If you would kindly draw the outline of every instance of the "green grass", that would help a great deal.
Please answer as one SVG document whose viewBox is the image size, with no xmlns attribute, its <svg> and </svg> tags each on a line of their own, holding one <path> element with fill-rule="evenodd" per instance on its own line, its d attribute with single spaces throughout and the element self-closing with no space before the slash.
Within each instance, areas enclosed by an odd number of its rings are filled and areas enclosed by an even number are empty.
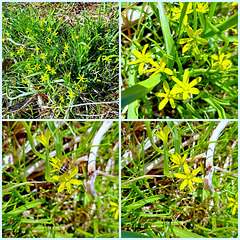
<svg viewBox="0 0 240 240">
<path fill-rule="evenodd" d="M 188 238 L 236 238 L 238 235 L 238 207 L 233 214 L 233 207 L 229 198 L 235 199 L 238 192 L 238 121 L 233 121 L 228 124 L 221 133 L 217 141 L 213 162 L 214 170 L 212 183 L 216 192 L 212 193 L 201 183 L 193 182 L 194 191 L 190 191 L 189 185 L 180 191 L 180 189 L 183 179 L 177 178 L 174 174 L 178 173 L 185 174 L 183 167 L 171 168 L 175 165 L 171 160 L 173 153 L 179 153 L 182 158 L 187 153 L 186 161 L 191 172 L 199 167 L 203 169 L 194 177 L 202 179 L 206 175 L 206 170 L 204 153 L 208 150 L 209 144 L 209 140 L 217 126 L 218 122 L 210 121 L 212 122 L 180 122 L 176 123 L 170 122 L 128 122 L 126 121 L 122 123 L 122 168 L 121 189 L 122 195 L 121 212 L 121 226 L 124 236 L 129 237 L 140 237 L 140 234 L 152 238 L 171 238 L 175 237 Z M 163 142 L 152 134 L 167 126 L 172 129 L 168 136 L 168 141 L 166 145 L 166 152 Z M 168 164 L 169 173 L 164 174 L 165 164 Z M 148 175 L 155 175 L 154 179 Z M 132 157 L 130 153 L 135 153 Z"/>
<path fill-rule="evenodd" d="M 164 119 L 168 118 L 197 119 L 235 119 L 238 115 L 238 20 L 238 5 L 223 2 L 207 3 L 205 11 L 201 12 L 199 3 L 144 3 L 134 4 L 130 2 L 122 4 L 122 67 L 121 72 L 123 84 L 122 89 L 122 117 L 126 119 Z M 184 91 L 189 91 L 174 80 L 174 76 L 182 82 L 185 71 L 189 70 L 189 84 L 196 78 L 198 82 L 190 87 L 195 88 L 190 91 L 188 97 L 181 92 L 173 92 L 169 98 L 162 95 L 167 91 L 163 88 L 164 83 L 169 85 L 169 90 L 180 86 Z M 190 26 L 193 32 L 202 30 L 196 37 L 201 38 L 196 45 L 199 51 L 192 45 L 189 50 L 185 52 L 185 47 L 190 38 L 187 30 Z M 136 54 L 136 49 L 140 55 L 147 44 L 146 54 L 153 54 L 143 63 L 143 75 L 140 70 L 140 62 L 129 66 L 132 61 L 141 59 Z M 169 69 L 172 74 L 161 71 L 153 76 L 156 64 L 162 66 L 161 61 L 166 63 L 165 69 Z M 176 106 L 168 100 L 171 96 Z M 161 106 L 165 100 L 169 101 Z"/>
<path fill-rule="evenodd" d="M 115 238 L 119 236 L 119 224 L 117 216 L 119 195 L 118 185 L 119 181 L 114 177 L 98 175 L 96 179 L 95 186 L 96 193 L 100 196 L 95 198 L 86 193 L 84 185 L 71 184 L 70 194 L 66 189 L 58 193 L 60 182 L 53 180 L 58 174 L 58 170 L 48 162 L 58 157 L 64 163 L 67 156 L 72 158 L 69 173 L 78 170 L 74 180 L 83 181 L 87 179 L 88 167 L 87 162 L 92 146 L 92 141 L 102 124 L 100 121 L 90 122 L 26 122 L 14 122 L 12 121 L 3 123 L 3 164 L 2 187 L 3 191 L 2 196 L 2 237 L 7 238 L 74 238 L 79 237 L 90 238 L 94 237 L 107 238 Z M 118 176 L 119 171 L 118 167 L 119 151 L 115 146 L 118 141 L 118 123 L 113 123 L 112 127 L 110 128 L 102 139 L 96 157 L 96 168 L 113 176 Z M 44 147 L 41 143 L 34 140 L 34 137 L 41 136 L 41 131 L 45 136 L 48 129 L 53 136 L 50 139 L 48 148 Z M 13 161 L 7 161 L 10 157 Z"/>
<path fill-rule="evenodd" d="M 119 54 L 118 41 L 118 3 L 87 4 L 83 6 L 79 3 L 4 3 L 3 12 L 3 25 L 2 29 L 3 41 L 3 88 L 3 118 L 22 118 L 26 119 L 37 118 L 70 118 L 68 119 L 118 118 L 118 68 L 119 64 L 118 58 Z M 33 97 L 32 104 L 21 108 L 24 102 Z"/>
</svg>

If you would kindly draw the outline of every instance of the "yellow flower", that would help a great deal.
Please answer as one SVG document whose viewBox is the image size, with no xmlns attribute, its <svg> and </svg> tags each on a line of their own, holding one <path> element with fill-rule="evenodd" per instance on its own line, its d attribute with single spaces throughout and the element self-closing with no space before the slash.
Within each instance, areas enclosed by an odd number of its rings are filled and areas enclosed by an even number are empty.
<svg viewBox="0 0 240 240">
<path fill-rule="evenodd" d="M 180 3 L 180 8 L 176 8 L 176 7 L 171 9 L 171 10 L 174 14 L 174 17 L 171 19 L 175 21 L 176 20 L 180 18 L 184 4 L 185 3 L 180 2 L 179 5 Z M 186 16 L 185 14 L 184 21 L 184 25 L 186 25 L 188 21 L 188 17 L 187 15 L 193 12 L 192 7 L 192 3 L 190 2 L 187 7 Z"/>
<path fill-rule="evenodd" d="M 49 32 L 51 31 L 51 27 L 49 26 L 47 29 L 48 33 Z"/>
<path fill-rule="evenodd" d="M 67 92 L 69 93 L 69 98 L 72 100 L 75 94 L 72 90 Z"/>
<path fill-rule="evenodd" d="M 44 68 L 48 70 L 46 71 L 51 71 L 51 67 L 52 66 L 48 65 Z"/>
<path fill-rule="evenodd" d="M 45 60 L 47 55 L 48 54 L 44 54 L 44 52 L 41 56 L 42 59 Z"/>
<path fill-rule="evenodd" d="M 53 41 L 49 38 L 48 37 L 47 41 L 49 44 Z"/>
<path fill-rule="evenodd" d="M 197 177 L 193 177 L 201 171 L 201 167 L 199 167 L 196 169 L 191 172 L 193 173 L 191 173 L 187 164 L 187 162 L 185 162 L 184 165 L 184 171 L 186 175 L 178 173 L 174 174 L 175 177 L 182 179 L 184 179 L 184 180 L 180 186 L 180 191 L 184 189 L 188 184 L 191 192 L 192 191 L 194 190 L 192 182 L 202 183 L 203 181 L 203 179 Z"/>
<path fill-rule="evenodd" d="M 109 211 L 110 212 L 115 212 L 114 216 L 114 220 L 118 220 L 119 212 L 119 204 L 114 202 L 110 202 L 110 205 L 114 207 L 111 207 Z"/>
<path fill-rule="evenodd" d="M 84 78 L 84 73 L 82 76 L 79 74 L 77 75 L 80 76 L 76 78 L 79 79 L 79 82 L 87 82 L 85 81 L 83 80 L 87 78 Z"/>
<path fill-rule="evenodd" d="M 176 108 L 175 107 L 174 99 L 178 99 L 176 95 L 182 92 L 182 89 L 180 88 L 175 84 L 172 90 L 171 91 L 168 84 L 165 80 L 163 83 L 163 87 L 165 91 L 165 93 L 156 93 L 155 95 L 158 97 L 164 97 L 164 98 L 159 105 L 158 110 L 159 108 L 159 112 L 160 111 L 165 107 L 169 100 L 172 108 Z"/>
<path fill-rule="evenodd" d="M 195 4 L 197 4 L 197 9 L 196 7 L 197 12 L 204 13 L 208 12 L 209 11 L 208 7 L 208 3 L 205 3 L 205 6 L 204 3 L 199 3 L 201 2 Z"/>
<path fill-rule="evenodd" d="M 35 138 L 34 139 L 41 143 L 47 148 L 48 148 L 49 144 L 49 140 L 54 133 L 52 135 L 50 134 L 50 130 L 48 130 L 45 132 L 45 136 L 42 131 L 41 133 L 41 136 L 38 136 Z"/>
<path fill-rule="evenodd" d="M 55 31 L 53 34 L 55 36 L 57 36 L 58 32 Z"/>
<path fill-rule="evenodd" d="M 69 172 L 63 175 L 59 176 L 54 176 L 52 177 L 53 179 L 61 182 L 61 183 L 58 189 L 58 193 L 62 192 L 64 189 L 68 189 L 67 190 L 70 195 L 71 191 L 71 184 L 77 185 L 81 185 L 84 183 L 81 180 L 73 179 L 77 173 L 78 171 L 78 169 L 74 169 L 74 171 L 73 172 Z"/>
<path fill-rule="evenodd" d="M 69 47 L 69 45 L 67 44 L 65 44 L 64 49 L 66 51 L 68 51 Z"/>
<path fill-rule="evenodd" d="M 151 75 L 153 76 L 157 74 L 158 73 L 165 73 L 169 75 L 173 75 L 173 71 L 171 69 L 167 68 L 166 67 L 166 61 L 164 58 L 162 61 L 162 59 L 159 61 L 159 65 L 157 62 L 152 61 L 152 65 L 156 68 L 149 69 L 151 70 L 147 70 L 144 72 L 155 72 Z"/>
<path fill-rule="evenodd" d="M 34 68 L 38 70 L 42 68 L 41 67 L 37 62 L 34 67 Z"/>
<path fill-rule="evenodd" d="M 66 57 L 66 53 L 64 51 L 62 54 L 63 59 L 64 58 Z"/>
<path fill-rule="evenodd" d="M 212 63 L 212 68 L 222 70 L 226 70 L 231 68 L 232 64 L 232 62 L 227 58 L 229 58 L 233 55 L 230 53 L 226 54 L 226 55 L 223 53 L 220 54 L 220 52 L 219 52 L 219 56 L 215 55 L 211 55 L 212 59 L 216 60 L 218 62 L 213 63 L 213 60 Z"/>
<path fill-rule="evenodd" d="M 172 154 L 172 158 L 170 158 L 172 162 L 176 164 L 177 165 L 172 166 L 172 168 L 180 168 L 182 166 L 186 159 L 187 155 L 186 153 L 182 158 L 178 153 L 174 153 L 176 154 Z"/>
<path fill-rule="evenodd" d="M 170 130 L 168 125 L 167 124 L 164 128 L 164 131 L 161 129 L 155 133 L 152 134 L 159 138 L 164 142 L 167 143 L 168 141 L 168 136 L 171 131 L 172 130 Z"/>
<path fill-rule="evenodd" d="M 142 52 L 142 53 L 136 50 L 133 50 L 133 54 L 138 58 L 138 60 L 133 61 L 128 64 L 131 65 L 140 63 L 138 70 L 139 74 L 142 75 L 143 73 L 143 69 L 145 64 L 148 63 L 152 62 L 154 60 L 151 57 L 153 53 L 149 52 L 151 53 L 146 53 L 146 50 L 148 46 L 148 44 L 146 44 L 143 49 Z"/>
<path fill-rule="evenodd" d="M 198 44 L 204 45 L 208 43 L 208 41 L 202 38 L 197 37 L 204 31 L 201 29 L 198 30 L 194 33 L 193 29 L 189 26 L 187 26 L 186 29 L 187 33 L 189 37 L 190 38 L 184 38 L 179 40 L 180 45 L 181 44 L 185 44 L 185 43 L 187 44 L 183 47 L 182 52 L 183 53 L 187 52 L 192 46 L 194 51 L 197 54 L 201 53 L 200 52 L 197 45 Z"/>
<path fill-rule="evenodd" d="M 51 69 L 51 73 L 52 75 L 55 74 L 56 74 L 56 73 L 55 69 Z"/>
<path fill-rule="evenodd" d="M 238 210 L 238 191 L 235 196 L 235 199 L 230 197 L 227 197 L 228 201 L 230 202 L 227 207 L 227 208 L 232 207 L 232 215 L 235 215 L 237 210 Z"/>
<path fill-rule="evenodd" d="M 183 95 L 183 99 L 185 100 L 190 97 L 189 96 L 188 94 L 199 94 L 200 91 L 196 88 L 193 88 L 193 86 L 194 86 L 201 81 L 202 78 L 200 77 L 198 77 L 195 79 L 190 83 L 189 82 L 189 71 L 186 69 L 183 76 L 183 81 L 182 83 L 179 79 L 174 76 L 172 76 L 172 78 L 182 89 Z"/>
<path fill-rule="evenodd" d="M 21 46 L 19 50 L 18 49 L 17 54 L 21 55 L 22 54 L 26 51 L 25 50 L 23 46 Z"/>
</svg>

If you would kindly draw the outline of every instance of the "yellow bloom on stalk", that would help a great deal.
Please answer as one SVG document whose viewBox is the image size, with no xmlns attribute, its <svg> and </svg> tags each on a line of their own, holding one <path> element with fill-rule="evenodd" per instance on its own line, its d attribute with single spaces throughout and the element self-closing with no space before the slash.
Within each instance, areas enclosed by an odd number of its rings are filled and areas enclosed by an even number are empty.
<svg viewBox="0 0 240 240">
<path fill-rule="evenodd" d="M 114 220 L 117 220 L 119 215 L 119 204 L 114 202 L 110 202 L 111 207 L 112 206 L 109 211 L 110 212 L 115 212 L 114 216 Z"/>
<path fill-rule="evenodd" d="M 170 158 L 172 162 L 176 164 L 177 165 L 172 166 L 172 168 L 178 168 L 182 167 L 182 166 L 184 163 L 186 159 L 187 155 L 186 153 L 182 158 L 178 153 L 174 153 L 173 155 L 172 153 L 172 158 Z"/>
<path fill-rule="evenodd" d="M 170 130 L 168 125 L 167 124 L 164 128 L 164 131 L 161 129 L 155 133 L 152 134 L 159 138 L 164 142 L 167 143 L 168 141 L 168 136 L 171 131 L 172 130 Z"/>
<path fill-rule="evenodd" d="M 72 90 L 70 91 L 68 91 L 69 97 L 71 100 L 72 100 L 75 94 Z"/>
<path fill-rule="evenodd" d="M 54 176 L 52 177 L 53 179 L 61 182 L 61 183 L 58 189 L 58 193 L 62 192 L 64 189 L 68 189 L 67 190 L 70 195 L 71 191 L 71 184 L 78 185 L 82 185 L 83 183 L 83 181 L 75 179 L 73 179 L 77 173 L 78 171 L 78 169 L 74 169 L 73 172 L 69 172 L 64 174 L 65 175 L 58 176 Z"/>
<path fill-rule="evenodd" d="M 79 82 L 84 82 L 82 83 L 87 82 L 83 80 L 87 78 L 84 78 L 84 73 L 82 76 L 79 74 L 77 75 L 80 76 L 76 78 L 79 79 Z"/>
<path fill-rule="evenodd" d="M 169 75 L 173 75 L 173 71 L 171 70 L 172 69 L 166 68 L 166 64 L 167 64 L 165 59 L 162 60 L 162 58 L 159 62 L 159 65 L 157 62 L 153 61 L 152 60 L 152 64 L 155 68 L 150 69 L 145 71 L 146 72 L 155 72 L 151 75 L 153 76 L 159 73 L 165 73 Z"/>
<path fill-rule="evenodd" d="M 174 99 L 178 99 L 177 95 L 182 92 L 182 89 L 177 86 L 177 84 L 176 83 L 171 91 L 168 84 L 165 80 L 163 83 L 163 87 L 165 91 L 165 93 L 156 93 L 155 95 L 158 97 L 162 97 L 164 98 L 161 102 L 158 107 L 159 111 L 161 111 L 165 106 L 168 102 L 169 101 L 171 105 L 172 108 L 176 108 L 175 107 Z"/>
<path fill-rule="evenodd" d="M 153 53 L 149 52 L 151 53 L 146 53 L 146 50 L 148 46 L 148 44 L 146 44 L 143 49 L 141 54 L 141 52 L 140 51 L 134 50 L 133 49 L 133 54 L 139 59 L 134 61 L 133 61 L 127 64 L 131 65 L 140 63 L 138 70 L 139 74 L 142 75 L 143 73 L 143 69 L 145 64 L 148 63 L 152 62 L 154 60 L 151 57 Z"/>
<path fill-rule="evenodd" d="M 196 3 L 197 5 L 197 9 L 196 7 L 197 12 L 204 13 L 208 12 L 209 10 L 208 3 L 204 3 L 206 4 L 202 3 L 198 2 L 200 3 Z"/>
<path fill-rule="evenodd" d="M 232 215 L 235 215 L 237 210 L 238 210 L 238 191 L 235 196 L 235 199 L 230 197 L 227 197 L 228 201 L 230 202 L 227 207 L 227 208 L 232 207 Z"/>
<path fill-rule="evenodd" d="M 181 87 L 183 94 L 183 98 L 185 101 L 188 97 L 189 99 L 189 94 L 199 94 L 200 91 L 196 88 L 193 88 L 193 86 L 194 86 L 202 80 L 202 78 L 200 77 L 198 77 L 191 82 L 189 84 L 189 73 L 188 69 L 186 69 L 183 76 L 183 81 L 182 83 L 179 79 L 174 76 L 172 76 L 172 79 Z"/>
<path fill-rule="evenodd" d="M 46 71 L 51 71 L 51 67 L 52 66 L 48 65 L 44 68 L 48 70 Z"/>
<path fill-rule="evenodd" d="M 214 63 L 213 64 L 213 60 L 212 61 L 212 68 L 222 70 L 226 70 L 231 68 L 232 64 L 232 62 L 228 59 L 233 55 L 230 53 L 226 54 L 226 55 L 223 53 L 220 54 L 219 52 L 219 56 L 215 55 L 210 56 L 213 57 L 211 58 L 215 60 L 217 61 Z"/>
<path fill-rule="evenodd" d="M 185 43 L 187 44 L 183 47 L 182 52 L 183 53 L 187 52 L 192 46 L 193 48 L 193 49 L 196 54 L 200 54 L 200 52 L 197 45 L 198 44 L 204 45 L 208 43 L 208 41 L 202 38 L 198 37 L 203 31 L 202 29 L 196 30 L 196 32 L 194 32 L 192 28 L 189 26 L 187 26 L 186 29 L 187 33 L 189 37 L 190 38 L 184 38 L 179 40 L 179 44 L 185 44 Z"/>
<path fill-rule="evenodd" d="M 174 17 L 173 15 L 172 20 L 174 20 L 174 21 L 178 19 L 180 19 L 180 18 L 184 4 L 185 3 L 180 2 L 179 5 L 180 3 L 180 8 L 177 8 L 175 7 L 170 10 L 174 13 Z M 192 3 L 190 2 L 187 7 L 186 14 L 183 21 L 184 21 L 184 25 L 186 25 L 188 21 L 188 17 L 187 15 L 193 12 L 192 7 Z"/>
<path fill-rule="evenodd" d="M 44 52 L 41 56 L 42 60 L 45 60 L 47 55 L 48 54 L 44 54 Z"/>
<path fill-rule="evenodd" d="M 69 45 L 67 44 L 65 44 L 64 49 L 66 51 L 68 51 L 69 47 Z"/>
<path fill-rule="evenodd" d="M 50 44 L 52 41 L 49 37 L 47 40 L 47 44 L 48 42 Z"/>
<path fill-rule="evenodd" d="M 185 162 L 184 165 L 184 170 L 185 174 L 175 173 L 174 176 L 181 179 L 184 179 L 180 186 L 180 191 L 184 189 L 188 184 L 191 192 L 192 191 L 194 190 L 193 186 L 193 182 L 202 183 L 203 181 L 203 179 L 197 177 L 193 177 L 200 172 L 202 168 L 200 167 L 199 167 L 191 172 L 193 173 L 191 173 L 187 164 L 187 162 Z"/>
</svg>

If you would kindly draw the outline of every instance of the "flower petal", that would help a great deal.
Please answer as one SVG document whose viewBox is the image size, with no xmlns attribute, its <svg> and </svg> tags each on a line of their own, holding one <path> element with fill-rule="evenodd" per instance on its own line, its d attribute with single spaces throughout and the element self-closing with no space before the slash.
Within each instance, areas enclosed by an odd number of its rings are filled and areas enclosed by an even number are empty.
<svg viewBox="0 0 240 240">
<path fill-rule="evenodd" d="M 192 87 L 199 83 L 202 79 L 201 77 L 196 77 L 198 78 L 194 79 L 191 83 L 190 82 L 188 86 L 191 88 Z"/>
<path fill-rule="evenodd" d="M 183 83 L 177 78 L 175 76 L 171 76 L 172 80 L 176 82 L 179 86 L 184 87 Z"/>
<path fill-rule="evenodd" d="M 189 185 L 190 191 L 193 191 L 194 190 L 193 185 L 191 179 L 190 179 L 188 183 Z"/>
<path fill-rule="evenodd" d="M 184 164 L 184 170 L 187 175 L 191 174 L 190 173 L 189 167 L 188 166 L 186 161 Z"/>
<path fill-rule="evenodd" d="M 194 37 L 196 37 L 200 35 L 203 31 L 202 29 L 200 29 L 196 30 L 196 32 L 194 33 Z"/>
<path fill-rule="evenodd" d="M 143 73 L 143 68 L 145 63 L 143 62 L 141 63 L 140 64 L 138 70 L 139 74 L 142 75 Z"/>
<path fill-rule="evenodd" d="M 203 179 L 197 177 L 193 177 L 192 180 L 193 182 L 202 183 L 203 181 Z"/>
<path fill-rule="evenodd" d="M 163 87 L 166 93 L 168 94 L 170 91 L 169 85 L 168 85 L 167 81 L 164 81 L 163 83 Z"/>
<path fill-rule="evenodd" d="M 170 98 L 169 100 L 172 108 L 174 109 L 175 108 L 175 104 L 173 98 Z"/>
<path fill-rule="evenodd" d="M 194 33 L 193 29 L 188 25 L 186 28 L 187 33 L 189 37 L 193 37 Z"/>
<path fill-rule="evenodd" d="M 201 92 L 196 88 L 190 88 L 188 92 L 192 94 L 199 94 Z"/>
<path fill-rule="evenodd" d="M 155 95 L 158 97 L 166 97 L 166 93 L 156 93 Z"/>
<path fill-rule="evenodd" d="M 165 67 L 164 72 L 169 75 L 173 75 L 173 71 L 170 69 L 166 68 Z"/>
<path fill-rule="evenodd" d="M 158 107 L 159 111 L 161 111 L 166 105 L 168 101 L 168 99 L 166 96 L 161 102 Z"/>
<path fill-rule="evenodd" d="M 201 166 L 200 168 L 199 166 L 198 168 L 192 171 L 191 175 L 194 176 L 202 170 Z"/>
<path fill-rule="evenodd" d="M 186 175 L 178 173 L 175 173 L 174 176 L 181 179 L 186 179 L 188 177 Z"/>
<path fill-rule="evenodd" d="M 201 38 L 197 38 L 196 41 L 198 44 L 204 45 L 208 44 L 208 41 L 205 39 Z"/>
<path fill-rule="evenodd" d="M 192 43 L 188 43 L 183 47 L 182 52 L 183 53 L 184 53 L 188 51 L 192 45 Z"/>
<path fill-rule="evenodd" d="M 184 180 L 180 186 L 180 191 L 184 189 L 188 184 L 188 180 Z"/>
</svg>

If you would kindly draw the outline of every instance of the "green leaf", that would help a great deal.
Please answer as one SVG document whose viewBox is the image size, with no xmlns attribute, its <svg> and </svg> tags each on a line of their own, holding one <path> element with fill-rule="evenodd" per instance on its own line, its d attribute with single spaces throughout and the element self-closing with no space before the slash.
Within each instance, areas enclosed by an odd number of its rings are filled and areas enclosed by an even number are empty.
<svg viewBox="0 0 240 240">
<path fill-rule="evenodd" d="M 180 227 L 173 226 L 173 230 L 177 237 L 184 238 L 204 238 L 203 236 L 193 233 L 190 231 L 184 229 L 178 228 Z"/>
<path fill-rule="evenodd" d="M 136 100 L 141 98 L 148 93 L 157 85 L 161 82 L 160 74 L 157 74 L 144 81 L 140 82 L 133 86 L 128 88 L 122 92 L 121 97 L 122 95 L 121 102 L 121 107 L 123 108 L 131 103 Z"/>
<path fill-rule="evenodd" d="M 151 238 L 147 236 L 136 232 L 123 231 L 122 229 L 121 233 L 121 237 L 124 238 Z"/>
</svg>

